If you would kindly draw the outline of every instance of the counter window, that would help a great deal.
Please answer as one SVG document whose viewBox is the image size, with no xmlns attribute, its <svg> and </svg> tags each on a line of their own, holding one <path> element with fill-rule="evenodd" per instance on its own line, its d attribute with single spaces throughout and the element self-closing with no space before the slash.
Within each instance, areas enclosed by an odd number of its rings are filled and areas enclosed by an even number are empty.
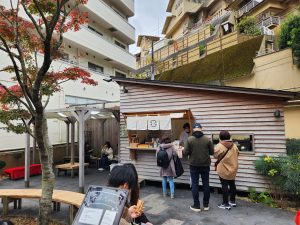
<svg viewBox="0 0 300 225">
<path fill-rule="evenodd" d="M 239 151 L 244 152 L 253 152 L 254 150 L 254 137 L 252 134 L 246 135 L 248 134 L 232 134 L 231 136 L 233 141 L 237 146 L 239 150 Z M 214 134 L 213 133 L 212 138 L 214 145 L 218 144 L 219 142 L 219 136 L 218 134 Z"/>
</svg>

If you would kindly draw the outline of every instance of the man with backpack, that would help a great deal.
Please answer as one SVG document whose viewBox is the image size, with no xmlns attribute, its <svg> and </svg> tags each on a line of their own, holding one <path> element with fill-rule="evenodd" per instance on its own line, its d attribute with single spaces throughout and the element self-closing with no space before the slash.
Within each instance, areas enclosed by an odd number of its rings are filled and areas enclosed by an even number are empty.
<svg viewBox="0 0 300 225">
<path fill-rule="evenodd" d="M 160 146 L 157 150 L 156 157 L 157 155 L 157 166 L 161 167 L 160 170 L 160 176 L 162 177 L 162 181 L 163 197 L 167 197 L 167 181 L 169 182 L 170 190 L 170 196 L 173 200 L 175 192 L 174 182 L 173 178 L 177 176 L 176 175 L 175 165 L 174 161 L 173 156 L 177 156 L 177 153 L 175 149 L 173 143 L 172 145 L 171 140 L 169 137 L 165 136 L 164 138 L 163 136 Z"/>
<path fill-rule="evenodd" d="M 184 145 L 184 155 L 190 156 L 189 157 L 190 172 L 192 187 L 192 192 L 194 204 L 190 206 L 190 209 L 196 212 L 201 212 L 200 206 L 199 195 L 199 175 L 201 175 L 202 182 L 204 195 L 203 200 L 204 211 L 208 211 L 209 209 L 210 190 L 209 189 L 209 178 L 210 166 L 211 162 L 210 155 L 213 155 L 214 151 L 213 145 L 210 139 L 205 136 L 202 131 L 202 127 L 199 123 L 195 123 L 193 127 L 193 134 L 187 140 Z"/>
</svg>

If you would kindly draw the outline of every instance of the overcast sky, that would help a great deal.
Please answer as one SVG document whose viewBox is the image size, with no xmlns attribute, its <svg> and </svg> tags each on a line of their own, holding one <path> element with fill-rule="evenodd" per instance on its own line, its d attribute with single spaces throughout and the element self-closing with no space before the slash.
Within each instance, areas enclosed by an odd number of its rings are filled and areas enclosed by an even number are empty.
<svg viewBox="0 0 300 225">
<path fill-rule="evenodd" d="M 154 36 L 160 35 L 161 37 L 161 31 L 167 14 L 166 9 L 168 2 L 168 0 L 135 0 L 135 16 L 129 19 L 130 24 L 131 24 L 135 27 L 136 31 L 136 41 L 138 35 L 156 35 Z M 133 53 L 137 53 L 138 49 L 135 44 L 131 45 L 129 49 Z"/>
</svg>

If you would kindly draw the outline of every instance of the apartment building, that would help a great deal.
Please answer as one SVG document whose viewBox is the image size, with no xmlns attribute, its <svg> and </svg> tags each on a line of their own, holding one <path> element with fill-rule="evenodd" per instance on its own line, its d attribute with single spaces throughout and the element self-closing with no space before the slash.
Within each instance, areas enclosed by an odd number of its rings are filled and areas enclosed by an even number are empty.
<svg viewBox="0 0 300 225">
<path fill-rule="evenodd" d="M 167 7 L 167 12 L 171 13 L 171 15 L 166 17 L 165 23 L 162 32 L 165 36 L 164 38 L 154 43 L 152 54 L 152 49 L 145 50 L 146 45 L 141 45 L 141 54 L 138 54 L 137 61 L 137 74 L 143 75 L 149 72 L 153 57 L 155 64 L 155 74 L 159 74 L 165 71 L 170 70 L 197 60 L 203 57 L 203 50 L 199 51 L 199 46 L 204 46 L 209 42 L 217 38 L 221 32 L 223 34 L 233 32 L 234 28 L 233 25 L 234 19 L 231 15 L 230 11 L 226 10 L 228 3 L 225 1 L 201 0 L 179 0 L 175 1 L 170 0 Z M 153 39 L 146 36 L 140 35 L 144 43 L 152 43 Z"/>
<path fill-rule="evenodd" d="M 128 22 L 128 18 L 134 16 L 134 0 L 91 0 L 85 5 L 80 6 L 81 10 L 88 12 L 88 24 L 83 25 L 80 30 L 76 32 L 70 31 L 64 35 L 63 50 L 62 58 L 53 62 L 52 67 L 55 70 L 61 70 L 67 67 L 76 65 L 86 70 L 91 73 L 93 79 L 98 82 L 98 86 L 90 86 L 84 85 L 79 82 L 64 82 L 62 91 L 52 96 L 47 109 L 61 109 L 73 105 L 80 105 L 100 103 L 104 101 L 111 101 L 111 107 L 119 107 L 120 89 L 118 84 L 114 82 L 107 82 L 102 80 L 110 76 L 125 77 L 135 69 L 135 56 L 130 54 L 128 46 L 135 42 L 135 28 Z M 1 139 L 0 146 L 0 150 L 19 149 L 24 148 L 25 139 L 22 135 L 18 135 L 6 132 L 0 129 L 0 135 Z M 50 138 L 52 144 L 66 143 L 66 126 L 64 122 L 56 119 L 51 119 L 48 121 Z M 0 52 L 0 59 L 1 65 L 8 65 L 10 62 L 6 55 Z M 1 82 L 9 84 L 13 84 L 9 79 L 10 74 L 1 74 Z M 5 0 L 0 3 L 9 8 L 9 1 Z"/>
</svg>

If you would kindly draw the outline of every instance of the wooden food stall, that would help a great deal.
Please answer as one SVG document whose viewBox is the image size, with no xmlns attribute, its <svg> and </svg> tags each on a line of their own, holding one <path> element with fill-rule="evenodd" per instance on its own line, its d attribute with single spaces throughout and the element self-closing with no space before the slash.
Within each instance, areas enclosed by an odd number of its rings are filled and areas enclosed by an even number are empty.
<svg viewBox="0 0 300 225">
<path fill-rule="evenodd" d="M 218 134 L 222 130 L 229 130 L 240 151 L 239 160 L 239 168 L 236 180 L 238 190 L 246 190 L 250 187 L 254 187 L 258 190 L 264 190 L 268 185 L 268 181 L 256 172 L 254 163 L 260 156 L 265 155 L 273 156 L 286 154 L 286 145 L 284 121 L 284 107 L 287 101 L 296 97 L 295 93 L 283 91 L 256 89 L 198 84 L 188 84 L 157 81 L 122 78 L 116 78 L 117 82 L 125 88 L 127 92 L 121 91 L 120 106 L 120 119 L 121 129 L 119 157 L 122 163 L 134 163 L 140 176 L 147 180 L 160 181 L 159 168 L 156 164 L 155 149 L 152 138 L 160 138 L 165 134 L 170 134 L 173 141 L 179 138 L 184 122 L 197 122 L 202 125 L 204 135 L 211 139 L 216 145 L 219 140 Z M 149 131 L 147 124 L 147 129 L 141 130 L 136 127 L 128 127 L 128 118 L 155 117 L 168 114 L 171 118 L 171 130 L 163 130 Z M 182 161 L 185 173 L 174 181 L 178 183 L 190 184 L 190 172 L 186 157 Z M 220 187 L 219 175 L 214 171 L 212 162 L 210 174 L 210 187 Z M 179 118 L 172 118 L 176 112 L 184 114 Z"/>
<path fill-rule="evenodd" d="M 133 113 L 124 114 L 126 122 L 126 127 L 128 134 L 128 140 L 129 146 L 125 147 L 130 151 L 130 160 L 138 160 L 138 151 L 146 151 L 155 153 L 164 135 L 171 138 L 177 148 L 176 148 L 180 156 L 182 153 L 179 147 L 179 138 L 180 134 L 183 130 L 183 124 L 189 123 L 192 128 L 192 124 L 193 118 L 190 110 L 171 110 L 173 111 L 168 111 Z"/>
</svg>

